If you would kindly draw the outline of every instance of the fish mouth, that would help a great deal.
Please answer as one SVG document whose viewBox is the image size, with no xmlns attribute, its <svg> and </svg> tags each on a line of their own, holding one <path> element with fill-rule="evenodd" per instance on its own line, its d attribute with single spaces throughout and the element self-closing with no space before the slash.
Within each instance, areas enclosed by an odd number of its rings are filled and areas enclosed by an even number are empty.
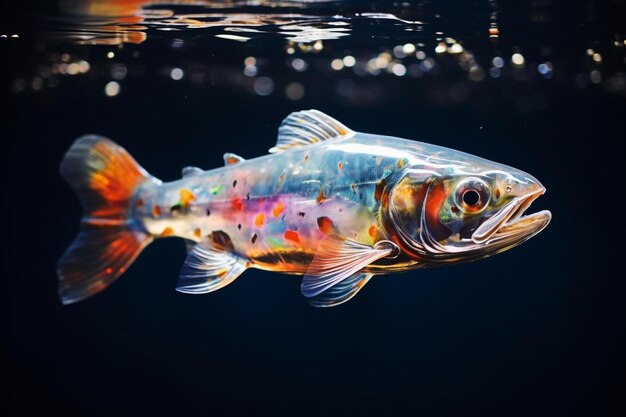
<svg viewBox="0 0 626 417">
<path fill-rule="evenodd" d="M 508 248 L 512 243 L 519 244 L 540 232 L 547 226 L 550 221 L 552 216 L 550 211 L 544 210 L 535 213 L 524 215 L 524 213 L 534 200 L 546 192 L 545 188 L 540 186 L 539 188 L 506 204 L 499 212 L 480 225 L 474 232 L 471 238 L 474 243 L 483 244 L 487 242 L 492 243 L 500 243 L 503 247 Z"/>
</svg>

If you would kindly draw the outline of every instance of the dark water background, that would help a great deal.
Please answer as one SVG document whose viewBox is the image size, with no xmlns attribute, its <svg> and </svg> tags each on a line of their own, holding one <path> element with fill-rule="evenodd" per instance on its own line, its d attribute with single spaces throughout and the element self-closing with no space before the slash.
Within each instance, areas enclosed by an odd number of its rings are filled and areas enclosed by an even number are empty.
<svg viewBox="0 0 626 417">
<path fill-rule="evenodd" d="M 624 283 L 624 131 L 626 111 L 625 51 L 626 8 L 621 1 L 554 2 L 547 0 L 513 6 L 494 1 L 378 3 L 340 2 L 316 3 L 303 10 L 292 3 L 278 7 L 235 5 L 216 13 L 294 13 L 326 16 L 311 25 L 328 30 L 329 16 L 343 15 L 351 30 L 349 36 L 322 41 L 322 50 L 312 49 L 316 39 L 293 43 L 271 22 L 258 34 L 225 31 L 223 26 L 162 31 L 152 23 L 141 29 L 118 26 L 92 39 L 94 23 L 55 4 L 3 4 L 0 45 L 4 70 L 2 125 L 2 207 L 5 235 L 2 253 L 3 313 L 2 349 L 3 407 L 9 415 L 486 415 L 622 415 L 626 411 Z M 265 153 L 274 143 L 279 122 L 291 111 L 309 108 L 321 109 L 356 130 L 422 140 L 462 150 L 523 169 L 540 179 L 548 190 L 530 210 L 551 209 L 554 218 L 546 230 L 518 248 L 480 262 L 376 278 L 352 301 L 335 309 L 310 308 L 299 293 L 299 278 L 250 269 L 226 289 L 200 297 L 173 291 L 185 253 L 182 241 L 164 239 L 149 246 L 121 279 L 100 295 L 74 306 L 61 306 L 56 295 L 55 263 L 78 231 L 79 204 L 57 172 L 62 156 L 75 138 L 89 132 L 104 134 L 124 146 L 150 173 L 164 180 L 178 179 L 182 166 L 218 167 L 225 151 L 251 158 Z M 405 75 L 367 73 L 361 66 L 332 70 L 331 61 L 350 55 L 362 64 L 386 52 L 405 67 Z M 469 64 L 450 52 L 436 54 L 435 47 L 450 36 L 474 56 Z M 394 58 L 393 47 L 411 42 L 433 59 L 434 68 L 414 56 Z M 186 13 L 207 12 L 208 6 L 151 7 Z M 363 12 L 388 13 L 411 23 L 356 15 Z M 256 76 L 244 75 L 246 57 L 256 58 Z M 228 33 L 253 37 L 245 43 L 213 36 Z M 505 61 L 497 79 L 490 73 L 496 55 Z M 109 82 L 118 82 L 119 94 L 108 98 L 104 89 Z M 517 51 L 526 61 L 517 69 L 510 60 Z M 182 80 L 171 79 L 175 67 L 184 72 Z M 86 35 L 87 45 L 76 42 L 76 35 Z"/>
</svg>

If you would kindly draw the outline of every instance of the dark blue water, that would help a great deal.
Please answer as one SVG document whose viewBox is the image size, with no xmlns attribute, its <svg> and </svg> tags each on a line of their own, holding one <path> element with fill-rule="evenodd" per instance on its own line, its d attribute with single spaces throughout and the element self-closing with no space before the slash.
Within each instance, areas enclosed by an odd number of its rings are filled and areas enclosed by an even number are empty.
<svg viewBox="0 0 626 417">
<path fill-rule="evenodd" d="M 6 297 L 2 336 L 2 377 L 7 388 L 1 405 L 8 415 L 498 415 L 621 415 L 626 411 L 623 219 L 624 120 L 626 99 L 626 9 L 622 1 L 560 4 L 549 0 L 513 6 L 494 1 L 377 3 L 319 2 L 300 7 L 295 2 L 248 4 L 244 2 L 171 6 L 144 5 L 109 16 L 94 16 L 106 9 L 77 8 L 76 3 L 3 5 L 0 47 L 8 75 L 3 77 L 2 170 L 2 211 L 6 233 L 2 253 L 2 280 Z M 173 290 L 186 252 L 182 241 L 163 239 L 149 246 L 121 279 L 103 293 L 76 305 L 62 306 L 57 298 L 55 264 L 78 230 L 81 207 L 57 171 L 63 155 L 74 139 L 88 132 L 106 135 L 124 146 L 150 173 L 166 181 L 179 178 L 182 166 L 220 167 L 224 151 L 250 158 L 264 154 L 274 144 L 278 125 L 290 111 L 310 108 L 321 109 L 355 130 L 421 140 L 473 153 L 533 173 L 549 190 L 530 210 L 551 209 L 554 218 L 546 230 L 518 248 L 476 263 L 376 278 L 348 304 L 332 309 L 312 309 L 299 293 L 300 278 L 251 270 L 225 289 L 202 296 L 184 295 Z"/>
</svg>

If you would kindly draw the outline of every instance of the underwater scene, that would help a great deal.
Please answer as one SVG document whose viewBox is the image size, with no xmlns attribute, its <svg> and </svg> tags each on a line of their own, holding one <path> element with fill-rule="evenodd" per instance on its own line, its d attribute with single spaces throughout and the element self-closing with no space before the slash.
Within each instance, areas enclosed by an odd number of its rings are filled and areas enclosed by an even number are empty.
<svg viewBox="0 0 626 417">
<path fill-rule="evenodd" d="M 1 252 L 6 318 L 2 336 L 3 416 L 217 415 L 622 416 L 626 411 L 626 325 L 622 196 L 626 110 L 626 1 L 615 0 L 505 2 L 500 0 L 432 1 L 266 1 L 33 0 L 1 4 L 0 47 L 3 59 L 3 162 L 2 211 L 9 231 Z"/>
</svg>

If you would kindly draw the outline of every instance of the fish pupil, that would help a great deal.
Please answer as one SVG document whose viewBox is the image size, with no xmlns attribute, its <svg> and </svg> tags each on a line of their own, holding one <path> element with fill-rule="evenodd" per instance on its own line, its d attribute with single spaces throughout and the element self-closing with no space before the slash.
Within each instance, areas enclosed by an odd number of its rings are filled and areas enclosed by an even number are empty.
<svg viewBox="0 0 626 417">
<path fill-rule="evenodd" d="M 464 203 L 465 204 L 469 206 L 474 206 L 479 203 L 480 197 L 480 196 L 478 192 L 474 190 L 468 190 L 463 193 L 463 194 L 462 198 Z"/>
</svg>

